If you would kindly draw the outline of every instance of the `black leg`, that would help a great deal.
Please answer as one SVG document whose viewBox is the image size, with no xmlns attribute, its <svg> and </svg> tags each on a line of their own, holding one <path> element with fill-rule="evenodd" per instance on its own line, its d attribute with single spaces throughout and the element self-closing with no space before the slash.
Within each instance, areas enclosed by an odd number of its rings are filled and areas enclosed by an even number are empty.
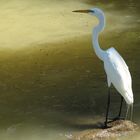
<svg viewBox="0 0 140 140">
<path fill-rule="evenodd" d="M 110 103 L 110 87 L 108 90 L 108 97 L 107 106 L 106 115 L 105 124 L 105 128 L 107 128 L 107 124 L 109 111 Z"/>
<path fill-rule="evenodd" d="M 121 101 L 120 108 L 118 116 L 119 120 L 121 116 L 122 107 L 123 103 L 123 97 L 121 95 Z"/>
<path fill-rule="evenodd" d="M 114 118 L 110 120 L 112 121 L 109 121 L 109 123 L 117 120 L 123 119 L 125 118 L 121 118 L 122 107 L 123 105 L 123 100 L 124 100 L 122 96 L 121 95 L 121 100 L 119 112 L 117 116 Z"/>
</svg>

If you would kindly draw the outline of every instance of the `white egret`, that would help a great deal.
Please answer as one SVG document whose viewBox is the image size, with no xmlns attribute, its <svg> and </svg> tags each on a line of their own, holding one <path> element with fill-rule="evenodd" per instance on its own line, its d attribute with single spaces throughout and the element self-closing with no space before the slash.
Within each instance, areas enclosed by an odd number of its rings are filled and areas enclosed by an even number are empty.
<svg viewBox="0 0 140 140">
<path fill-rule="evenodd" d="M 106 114 L 105 127 L 107 127 L 108 120 L 108 116 L 110 103 L 110 88 L 111 84 L 113 85 L 120 94 L 121 96 L 121 101 L 119 113 L 117 117 L 113 119 L 113 121 L 119 119 L 120 119 L 122 107 L 123 99 L 125 100 L 128 106 L 127 109 L 126 116 L 127 116 L 130 109 L 132 109 L 131 110 L 130 114 L 132 119 L 133 109 L 133 104 L 134 100 L 133 98 L 132 83 L 131 76 L 128 67 L 125 62 L 124 60 L 116 50 L 115 48 L 110 48 L 106 50 L 102 50 L 99 45 L 98 38 L 100 32 L 103 31 L 103 30 L 105 26 L 105 17 L 103 11 L 98 8 L 92 8 L 94 9 L 86 10 L 76 10 L 72 12 L 74 12 L 89 13 L 97 17 L 99 21 L 99 23 L 93 30 L 92 39 L 93 47 L 98 58 L 102 60 L 104 64 L 104 68 L 107 76 L 108 89 L 109 87 L 108 96 L 107 109 Z"/>
</svg>

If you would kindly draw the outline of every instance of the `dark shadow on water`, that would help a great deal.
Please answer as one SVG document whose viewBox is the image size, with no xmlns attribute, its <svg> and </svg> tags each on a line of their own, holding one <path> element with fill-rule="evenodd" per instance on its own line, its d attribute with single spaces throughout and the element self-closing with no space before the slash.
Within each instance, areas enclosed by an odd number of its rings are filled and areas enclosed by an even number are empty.
<svg viewBox="0 0 140 140">
<path fill-rule="evenodd" d="M 83 129 L 103 129 L 104 125 L 104 123 L 100 122 L 98 122 L 94 124 L 85 124 L 81 125 L 83 124 L 79 125 L 75 125 L 75 127 L 85 130 Z"/>
<path fill-rule="evenodd" d="M 83 130 L 94 129 L 103 129 L 104 127 L 104 123 L 100 121 L 96 123 L 90 123 L 92 124 L 87 123 L 89 124 L 84 124 L 72 123 L 68 122 L 65 124 L 67 127 L 79 130 Z"/>
</svg>

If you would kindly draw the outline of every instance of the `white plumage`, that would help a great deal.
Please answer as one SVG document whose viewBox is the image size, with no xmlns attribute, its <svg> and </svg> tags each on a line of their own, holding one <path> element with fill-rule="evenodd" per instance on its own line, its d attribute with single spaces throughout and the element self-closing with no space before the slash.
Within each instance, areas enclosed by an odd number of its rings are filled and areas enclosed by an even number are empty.
<svg viewBox="0 0 140 140">
<path fill-rule="evenodd" d="M 128 67 L 123 59 L 120 55 L 114 48 L 111 48 L 106 51 L 106 54 L 103 61 L 104 61 L 104 65 L 105 71 L 107 75 L 108 86 L 110 87 L 111 83 L 113 84 L 113 85 L 117 90 L 124 98 L 127 104 L 129 105 L 133 104 L 134 101 L 133 100 L 132 83 L 131 77 Z"/>
</svg>

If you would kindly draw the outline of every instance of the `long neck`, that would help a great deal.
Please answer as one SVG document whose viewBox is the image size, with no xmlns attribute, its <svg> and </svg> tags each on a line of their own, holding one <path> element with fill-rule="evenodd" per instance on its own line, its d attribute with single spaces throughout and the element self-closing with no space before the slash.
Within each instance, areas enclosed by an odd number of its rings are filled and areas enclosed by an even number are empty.
<svg viewBox="0 0 140 140">
<path fill-rule="evenodd" d="M 100 48 L 98 38 L 99 38 L 99 34 L 104 28 L 105 24 L 105 20 L 104 16 L 98 17 L 99 19 L 99 24 L 93 29 L 92 38 L 93 47 L 95 51 L 96 54 L 99 58 L 100 59 L 103 61 L 104 59 L 105 51 Z"/>
</svg>

